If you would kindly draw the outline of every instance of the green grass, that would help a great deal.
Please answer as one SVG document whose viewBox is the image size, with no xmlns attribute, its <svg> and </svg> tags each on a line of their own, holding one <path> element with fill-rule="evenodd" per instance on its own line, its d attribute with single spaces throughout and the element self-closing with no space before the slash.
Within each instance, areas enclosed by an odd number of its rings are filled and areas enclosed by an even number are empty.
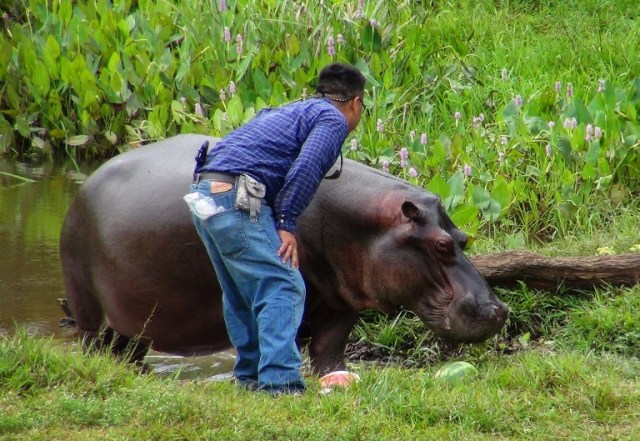
<svg viewBox="0 0 640 441">
<path fill-rule="evenodd" d="M 107 358 L 86 357 L 65 347 L 53 345 L 50 340 L 33 338 L 20 333 L 0 340 L 0 438 L 13 440 L 66 439 L 256 439 L 364 440 L 399 439 L 577 439 L 636 439 L 640 434 L 639 411 L 640 393 L 637 378 L 640 373 L 640 363 L 635 359 L 600 353 L 545 350 L 530 350 L 510 356 L 490 354 L 474 362 L 480 374 L 460 385 L 445 385 L 432 378 L 439 364 L 418 369 L 392 367 L 383 368 L 355 366 L 363 380 L 349 390 L 321 395 L 313 378 L 309 378 L 310 389 L 305 396 L 272 398 L 266 395 L 240 391 L 228 382 L 214 383 L 199 381 L 181 382 L 174 379 L 143 376 Z M 48 380 L 25 382 L 24 370 Z"/>
</svg>

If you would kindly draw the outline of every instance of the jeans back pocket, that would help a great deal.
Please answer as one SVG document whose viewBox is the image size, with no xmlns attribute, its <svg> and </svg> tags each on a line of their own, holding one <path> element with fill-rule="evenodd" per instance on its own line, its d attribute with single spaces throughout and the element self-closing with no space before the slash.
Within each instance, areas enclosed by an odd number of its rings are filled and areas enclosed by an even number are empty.
<svg viewBox="0 0 640 441">
<path fill-rule="evenodd" d="M 249 244 L 244 229 L 242 214 L 240 210 L 236 208 L 232 208 L 214 215 L 204 221 L 205 225 L 213 239 L 220 254 L 228 258 L 238 259 L 249 247 Z"/>
</svg>

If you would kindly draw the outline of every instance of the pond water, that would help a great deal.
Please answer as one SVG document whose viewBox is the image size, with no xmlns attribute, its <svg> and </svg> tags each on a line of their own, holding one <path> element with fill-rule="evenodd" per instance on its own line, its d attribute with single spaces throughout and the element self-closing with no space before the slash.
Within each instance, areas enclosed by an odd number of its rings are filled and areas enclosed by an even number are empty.
<svg viewBox="0 0 640 441">
<path fill-rule="evenodd" d="M 12 334 L 18 325 L 27 329 L 30 334 L 42 336 L 51 336 L 71 344 L 75 342 L 72 329 L 60 327 L 59 321 L 64 315 L 56 299 L 65 297 L 58 251 L 59 234 L 65 214 L 73 198 L 86 178 L 100 164 L 79 164 L 78 169 L 71 161 L 53 162 L 34 165 L 0 158 L 0 335 Z M 152 352 L 147 359 L 156 373 L 162 375 L 178 373 L 178 378 L 209 378 L 214 379 L 227 378 L 233 366 L 234 357 L 232 352 L 225 352 L 204 357 L 187 358 Z"/>
</svg>

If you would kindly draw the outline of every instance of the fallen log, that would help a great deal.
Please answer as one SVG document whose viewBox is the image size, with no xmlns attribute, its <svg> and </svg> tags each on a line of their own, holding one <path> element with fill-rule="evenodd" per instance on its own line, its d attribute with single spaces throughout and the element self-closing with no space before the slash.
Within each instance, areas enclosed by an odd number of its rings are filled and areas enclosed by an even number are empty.
<svg viewBox="0 0 640 441">
<path fill-rule="evenodd" d="M 607 285 L 616 286 L 625 286 L 637 284 L 640 280 L 640 253 L 586 257 L 549 257 L 526 251 L 514 251 L 470 257 L 472 262 L 487 281 L 490 286 L 511 288 L 517 286 L 521 282 L 532 288 L 548 290 L 554 290 L 560 287 L 575 289 L 591 289 L 595 287 Z"/>
</svg>

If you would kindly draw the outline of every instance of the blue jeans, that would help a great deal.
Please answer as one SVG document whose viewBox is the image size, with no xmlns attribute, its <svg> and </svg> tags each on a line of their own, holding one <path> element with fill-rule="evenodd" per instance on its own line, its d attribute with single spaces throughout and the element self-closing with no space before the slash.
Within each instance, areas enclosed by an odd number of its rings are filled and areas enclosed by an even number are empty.
<svg viewBox="0 0 640 441">
<path fill-rule="evenodd" d="M 226 209 L 203 221 L 192 214 L 193 221 L 210 257 L 223 292 L 223 309 L 226 326 L 231 341 L 237 352 L 234 374 L 240 384 L 274 393 L 303 391 L 306 387 L 300 371 L 302 360 L 296 342 L 296 335 L 302 319 L 305 295 L 305 286 L 299 270 L 291 268 L 290 261 L 283 264 L 276 254 L 281 242 L 275 227 L 275 220 L 272 208 L 263 203 L 257 222 L 250 222 L 249 213 L 235 207 L 236 189 L 211 195 L 210 188 L 211 181 L 205 180 L 191 186 L 191 191 L 198 191 Z"/>
</svg>

